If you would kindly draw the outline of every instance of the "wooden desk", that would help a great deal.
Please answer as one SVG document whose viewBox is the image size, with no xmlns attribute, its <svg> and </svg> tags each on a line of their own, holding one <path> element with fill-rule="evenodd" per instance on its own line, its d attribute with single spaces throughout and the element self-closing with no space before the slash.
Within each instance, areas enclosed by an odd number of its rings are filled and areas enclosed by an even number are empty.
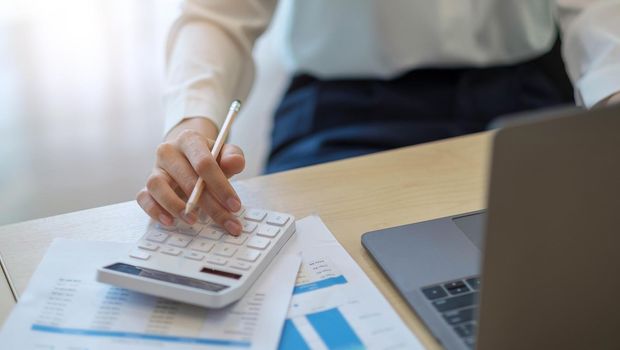
<svg viewBox="0 0 620 350">
<path fill-rule="evenodd" d="M 360 237 L 364 232 L 464 212 L 481 209 L 485 195 L 487 155 L 492 134 L 483 133 L 346 160 L 235 182 L 236 187 L 245 205 L 263 207 L 292 213 L 299 218 L 315 213 L 320 215 L 331 231 L 392 304 L 404 321 L 428 348 L 434 349 L 439 347 L 421 322 L 378 269 L 361 245 Z M 23 292 L 29 279 L 53 238 L 59 237 L 102 240 L 135 241 L 142 233 L 148 221 L 146 215 L 140 215 L 140 209 L 133 201 L 114 205 L 0 227 L 0 249 L 19 293 Z"/>
</svg>

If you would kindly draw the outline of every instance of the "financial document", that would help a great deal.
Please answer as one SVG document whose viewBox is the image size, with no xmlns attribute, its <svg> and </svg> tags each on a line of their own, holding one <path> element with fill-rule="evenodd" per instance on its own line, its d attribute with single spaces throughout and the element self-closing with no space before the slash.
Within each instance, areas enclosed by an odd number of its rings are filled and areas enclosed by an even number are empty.
<svg viewBox="0 0 620 350">
<path fill-rule="evenodd" d="M 296 282 L 279 346 L 279 350 L 333 349 L 424 349 L 417 339 L 408 329 L 383 296 L 375 287 L 366 275 L 334 237 L 318 216 L 311 216 L 296 222 L 297 232 L 289 241 L 286 248 L 288 253 L 300 252 L 302 256 L 302 263 Z"/>
<path fill-rule="evenodd" d="M 120 252 L 126 251 L 133 245 L 120 243 L 66 240 L 60 239 L 54 241 L 32 278 L 30 284 L 5 324 L 0 335 L 0 349 L 72 350 L 159 349 L 272 349 L 277 347 L 288 308 L 301 258 L 295 254 L 280 254 L 241 300 L 223 309 L 208 309 L 141 294 L 95 282 L 96 268 L 114 260 Z"/>
</svg>

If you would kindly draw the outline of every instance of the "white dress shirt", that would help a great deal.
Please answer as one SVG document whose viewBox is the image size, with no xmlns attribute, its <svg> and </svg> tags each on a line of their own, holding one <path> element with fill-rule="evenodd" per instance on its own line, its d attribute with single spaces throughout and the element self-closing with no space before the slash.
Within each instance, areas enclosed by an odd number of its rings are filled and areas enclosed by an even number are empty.
<svg viewBox="0 0 620 350">
<path fill-rule="evenodd" d="M 415 68 L 436 67 L 490 66 L 515 63 L 539 56 L 551 48 L 557 36 L 556 23 L 561 28 L 563 42 L 563 55 L 569 75 L 575 87 L 575 96 L 578 103 L 589 107 L 620 90 L 620 1 L 573 0 L 284 0 L 280 3 L 286 22 L 284 28 L 284 60 L 291 72 L 303 72 L 322 78 L 392 78 Z M 166 132 L 186 117 L 209 117 L 220 127 L 232 99 L 246 97 L 253 82 L 254 70 L 252 51 L 255 40 L 268 27 L 278 0 L 187 0 L 182 7 L 182 13 L 171 29 L 167 49 Z"/>
</svg>

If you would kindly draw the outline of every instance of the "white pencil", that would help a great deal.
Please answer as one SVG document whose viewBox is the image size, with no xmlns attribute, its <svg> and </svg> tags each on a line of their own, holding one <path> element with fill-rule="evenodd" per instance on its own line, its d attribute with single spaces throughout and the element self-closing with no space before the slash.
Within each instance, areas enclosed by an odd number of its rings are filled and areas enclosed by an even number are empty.
<svg viewBox="0 0 620 350">
<path fill-rule="evenodd" d="M 229 109 L 228 114 L 222 127 L 217 137 L 214 145 L 211 151 L 213 158 L 217 159 L 230 131 L 231 126 L 241 107 L 241 102 L 238 100 L 234 100 Z M 199 177 L 187 203 L 185 209 L 185 215 L 188 215 L 195 207 L 199 200 L 200 196 L 204 189 L 204 183 L 203 179 Z"/>
</svg>

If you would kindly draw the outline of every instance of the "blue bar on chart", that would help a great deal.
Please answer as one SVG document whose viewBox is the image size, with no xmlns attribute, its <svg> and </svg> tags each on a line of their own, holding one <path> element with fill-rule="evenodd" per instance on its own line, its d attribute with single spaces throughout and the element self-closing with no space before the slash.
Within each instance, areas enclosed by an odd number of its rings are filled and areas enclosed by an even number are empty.
<svg viewBox="0 0 620 350">
<path fill-rule="evenodd" d="M 330 349 L 363 349 L 365 348 L 360 339 L 339 310 L 336 308 L 306 315 L 306 317 L 325 344 Z"/>
<path fill-rule="evenodd" d="M 347 282 L 346 278 L 342 275 L 338 275 L 340 276 L 332 277 L 328 278 L 314 282 L 301 285 L 294 287 L 293 294 L 299 294 L 325 288 L 336 285 L 342 284 L 346 284 Z"/>
<path fill-rule="evenodd" d="M 294 324 L 291 319 L 287 319 L 284 325 L 278 348 L 280 350 L 310 350 L 310 347 L 306 343 L 301 334 Z"/>
<path fill-rule="evenodd" d="M 128 339 L 135 339 L 159 341 L 163 342 L 182 343 L 201 345 L 206 345 L 249 348 L 252 344 L 247 341 L 241 341 L 221 339 L 198 338 L 190 337 L 173 336 L 141 333 L 118 331 L 105 330 L 66 328 L 36 324 L 32 324 L 31 328 L 33 331 L 80 336 L 105 337 Z"/>
</svg>

